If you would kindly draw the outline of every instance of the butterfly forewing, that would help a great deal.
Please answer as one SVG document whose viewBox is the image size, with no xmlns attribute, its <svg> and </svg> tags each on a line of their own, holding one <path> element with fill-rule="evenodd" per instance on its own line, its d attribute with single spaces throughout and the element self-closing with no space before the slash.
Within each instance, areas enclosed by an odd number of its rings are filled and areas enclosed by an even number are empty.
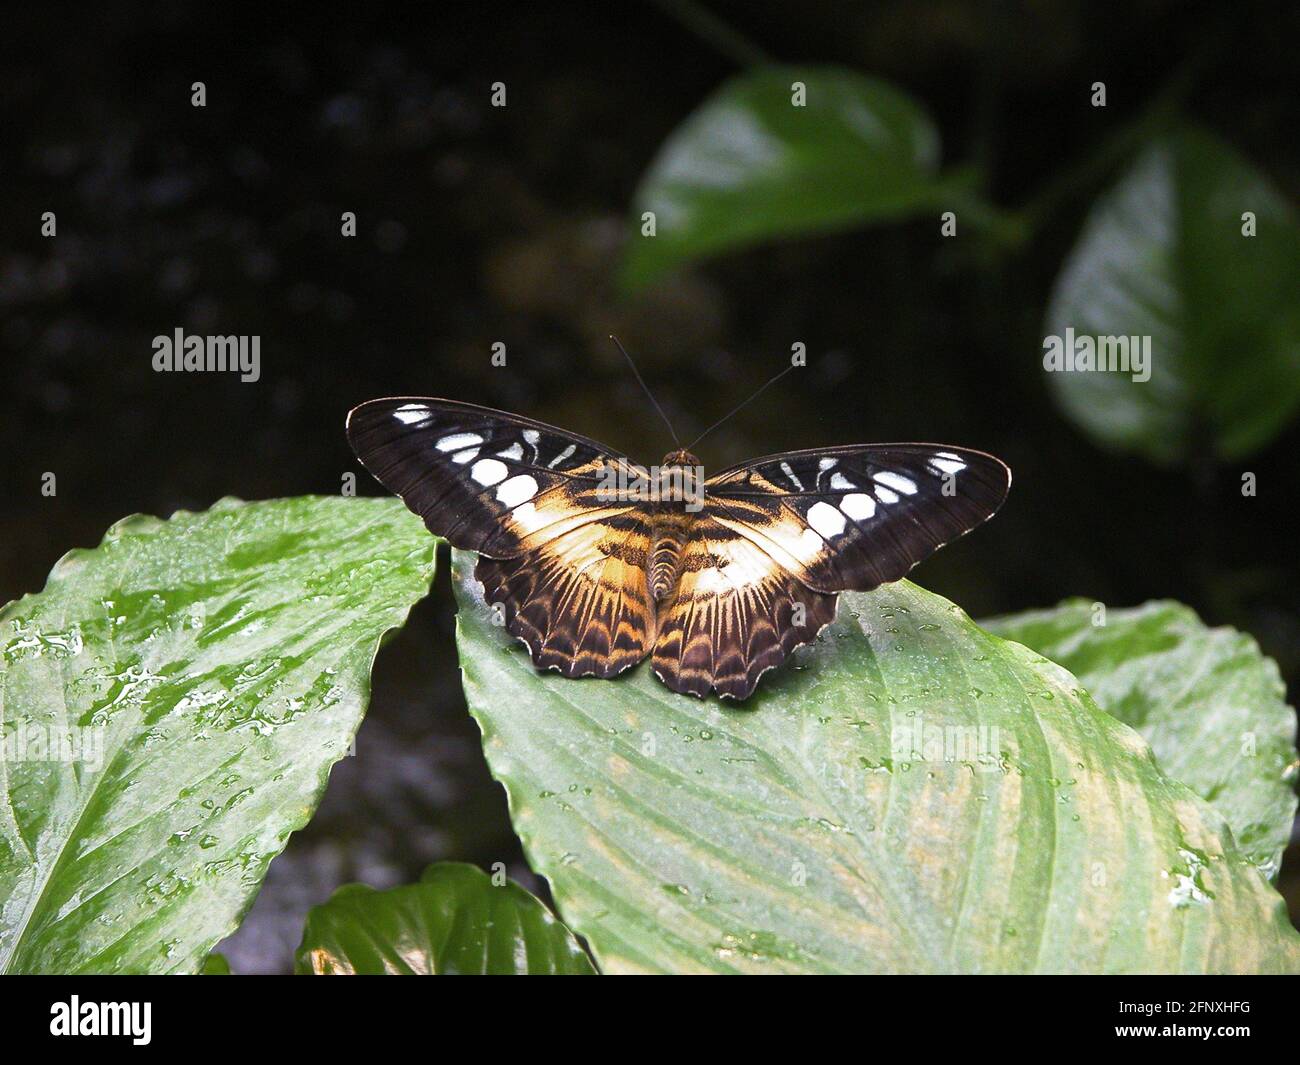
<svg viewBox="0 0 1300 1065">
<path fill-rule="evenodd" d="M 900 578 L 940 547 L 983 523 L 998 509 L 1009 491 L 1010 471 L 1003 463 L 986 453 L 941 445 L 917 444 L 886 444 L 793 452 L 759 459 L 724 471 L 706 482 L 707 509 L 713 520 L 751 540 L 808 587 L 820 591 L 867 590 Z"/>
<path fill-rule="evenodd" d="M 446 400 L 402 397 L 371 401 L 353 409 L 348 420 L 349 443 L 367 469 L 424 519 L 429 529 L 457 547 L 499 557 L 516 556 L 580 519 L 627 508 L 612 508 L 598 497 L 603 467 L 620 459 L 597 442 L 528 419 L 483 407 Z"/>
<path fill-rule="evenodd" d="M 649 513 L 644 503 L 611 498 L 601 473 L 624 460 L 598 443 L 519 416 L 449 400 L 403 397 L 371 401 L 353 410 L 348 418 L 348 440 L 366 468 L 423 519 L 430 531 L 460 548 L 480 552 L 476 575 L 484 584 L 488 604 L 500 610 L 508 631 L 525 641 L 536 666 L 556 668 L 568 676 L 613 676 L 644 658 L 653 639 L 654 617 L 646 573 L 650 534 Z"/>
</svg>

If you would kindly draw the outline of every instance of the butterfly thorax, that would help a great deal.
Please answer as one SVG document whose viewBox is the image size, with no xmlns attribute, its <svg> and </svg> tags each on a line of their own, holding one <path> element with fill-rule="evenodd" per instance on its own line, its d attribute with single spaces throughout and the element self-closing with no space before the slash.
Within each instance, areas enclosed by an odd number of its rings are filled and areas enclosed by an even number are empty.
<svg viewBox="0 0 1300 1065">
<path fill-rule="evenodd" d="M 678 450 L 665 456 L 658 469 L 660 490 L 653 508 L 652 556 L 649 576 L 652 595 L 657 603 L 671 598 L 677 586 L 685 546 L 689 540 L 691 527 L 703 505 L 703 471 L 699 459 L 684 450 Z"/>
</svg>

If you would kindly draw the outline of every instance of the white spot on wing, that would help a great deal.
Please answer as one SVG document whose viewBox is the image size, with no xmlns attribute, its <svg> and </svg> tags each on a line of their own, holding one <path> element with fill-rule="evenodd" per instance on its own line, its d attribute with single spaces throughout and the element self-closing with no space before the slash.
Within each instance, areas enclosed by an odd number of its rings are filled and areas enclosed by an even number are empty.
<svg viewBox="0 0 1300 1065">
<path fill-rule="evenodd" d="M 780 461 L 780 468 L 787 478 L 795 485 L 797 490 L 803 491 L 803 486 L 800 480 L 795 474 L 788 462 Z"/>
<path fill-rule="evenodd" d="M 509 471 L 505 464 L 496 459 L 482 459 L 475 463 L 470 472 L 471 477 L 479 483 L 485 486 L 492 486 L 502 481 L 507 476 Z"/>
<path fill-rule="evenodd" d="M 826 546 L 822 538 L 812 529 L 800 522 L 784 518 L 775 522 L 764 529 L 765 534 L 773 543 L 779 552 L 789 556 L 799 563 L 811 564 L 824 554 Z M 740 525 L 724 519 L 722 523 L 732 529 L 738 529 Z"/>
<path fill-rule="evenodd" d="M 875 490 L 875 496 L 881 503 L 886 505 L 898 502 L 899 496 L 889 489 L 878 484 Z"/>
<path fill-rule="evenodd" d="M 876 501 L 866 494 L 854 493 L 844 496 L 840 503 L 840 508 L 851 520 L 865 520 L 874 516 L 876 509 Z"/>
<path fill-rule="evenodd" d="M 406 404 L 393 411 L 393 416 L 404 424 L 412 424 L 420 422 L 429 416 L 429 408 L 419 404 Z"/>
<path fill-rule="evenodd" d="M 846 526 L 845 516 L 838 509 L 823 501 L 818 501 L 808 511 L 807 520 L 812 529 L 826 539 L 830 539 L 842 533 Z"/>
<path fill-rule="evenodd" d="M 692 591 L 695 596 L 727 596 L 736 593 L 736 586 L 729 575 L 723 573 L 722 569 L 714 567 L 700 570 L 695 573 L 693 578 L 694 584 Z"/>
<path fill-rule="evenodd" d="M 813 529 L 809 528 L 804 530 L 793 552 L 802 562 L 809 563 L 816 559 L 825 548 L 825 542 Z"/>
<path fill-rule="evenodd" d="M 436 443 L 437 450 L 445 452 L 456 451 L 482 444 L 485 440 L 481 435 L 474 433 L 454 433 L 439 439 Z"/>
<path fill-rule="evenodd" d="M 573 455 L 576 450 L 576 445 L 570 444 L 548 464 L 548 468 L 554 469 L 558 465 Z"/>
<path fill-rule="evenodd" d="M 831 476 L 830 485 L 831 490 L 844 491 L 857 486 L 841 473 L 837 472 Z"/>
<path fill-rule="evenodd" d="M 538 513 L 534 504 L 530 501 L 513 508 L 510 517 L 523 531 L 524 535 L 530 534 L 538 529 L 545 527 L 548 523 L 547 519 Z"/>
<path fill-rule="evenodd" d="M 496 495 L 497 499 L 507 507 L 514 508 L 527 501 L 538 493 L 538 482 L 530 475 L 525 474 L 511 477 L 499 486 Z"/>
<path fill-rule="evenodd" d="M 540 435 L 539 431 L 534 429 L 524 429 L 523 436 L 525 441 L 534 447 L 539 443 Z"/>
<path fill-rule="evenodd" d="M 890 471 L 883 471 L 873 475 L 873 480 L 879 485 L 884 485 L 898 492 L 908 495 L 915 494 L 917 490 L 916 483 L 903 475 Z"/>
<path fill-rule="evenodd" d="M 509 447 L 497 453 L 500 457 L 518 461 L 523 459 L 523 449 L 521 444 L 517 442 Z"/>
</svg>

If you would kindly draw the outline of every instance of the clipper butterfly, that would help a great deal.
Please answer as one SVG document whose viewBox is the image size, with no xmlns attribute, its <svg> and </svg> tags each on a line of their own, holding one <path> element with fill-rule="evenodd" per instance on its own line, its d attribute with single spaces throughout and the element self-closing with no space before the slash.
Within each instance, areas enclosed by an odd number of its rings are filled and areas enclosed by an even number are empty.
<svg viewBox="0 0 1300 1065">
<path fill-rule="evenodd" d="M 682 448 L 668 454 L 655 471 L 635 464 L 593 440 L 517 415 L 450 400 L 401 396 L 367 402 L 350 411 L 348 441 L 365 467 L 423 519 L 430 532 L 480 556 L 475 571 L 490 604 L 501 604 L 507 629 L 526 644 L 535 666 L 571 677 L 614 677 L 649 656 L 657 677 L 675 692 L 745 699 L 764 675 L 833 620 L 840 591 L 864 591 L 901 578 L 917 563 L 994 515 L 1006 497 L 1012 476 L 1006 464 L 985 453 L 953 446 L 911 443 L 846 446 L 789 452 L 748 461 L 703 479 L 698 459 Z"/>
</svg>

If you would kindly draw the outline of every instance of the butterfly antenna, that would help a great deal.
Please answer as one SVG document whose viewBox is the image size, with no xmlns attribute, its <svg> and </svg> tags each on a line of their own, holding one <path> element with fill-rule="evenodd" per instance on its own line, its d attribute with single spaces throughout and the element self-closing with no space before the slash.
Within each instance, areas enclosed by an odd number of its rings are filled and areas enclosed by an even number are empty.
<svg viewBox="0 0 1300 1065">
<path fill-rule="evenodd" d="M 695 448 L 703 438 L 724 423 L 759 396 L 764 391 L 796 367 L 792 364 L 781 371 L 754 392 L 745 400 L 727 414 L 710 426 L 693 441 L 685 450 L 690 451 Z"/>
<path fill-rule="evenodd" d="M 667 416 L 646 384 L 630 355 L 615 335 L 610 334 L 610 338 L 627 361 L 638 382 L 663 420 L 669 431 L 675 445 L 680 449 L 680 442 Z"/>
</svg>

